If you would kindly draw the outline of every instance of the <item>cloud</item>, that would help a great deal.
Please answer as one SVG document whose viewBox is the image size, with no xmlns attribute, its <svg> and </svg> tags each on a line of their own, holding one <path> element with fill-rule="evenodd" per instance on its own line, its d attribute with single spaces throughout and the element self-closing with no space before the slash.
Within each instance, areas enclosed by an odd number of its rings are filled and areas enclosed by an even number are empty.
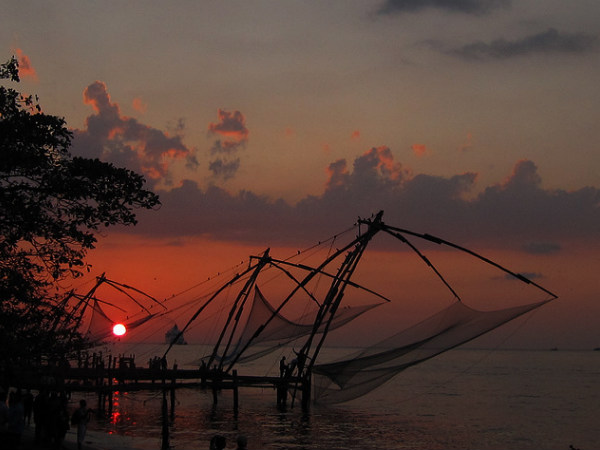
<svg viewBox="0 0 600 450">
<path fill-rule="evenodd" d="M 415 156 L 420 157 L 422 157 L 428 154 L 429 152 L 428 148 L 423 144 L 412 144 L 411 148 Z"/>
<path fill-rule="evenodd" d="M 345 159 L 340 159 L 330 164 L 327 169 L 328 179 L 326 183 L 326 189 L 333 189 L 346 185 L 348 178 L 350 175 L 347 168 L 347 163 Z"/>
<path fill-rule="evenodd" d="M 360 131 L 358 130 L 356 130 L 352 132 L 351 136 L 351 140 L 356 141 L 360 140 Z"/>
<path fill-rule="evenodd" d="M 470 151 L 473 147 L 473 138 L 472 133 L 468 132 L 466 136 L 466 140 L 464 144 L 459 147 L 459 151 L 461 152 L 465 152 Z"/>
<path fill-rule="evenodd" d="M 343 158 L 329 164 L 323 194 L 307 196 L 294 204 L 245 191 L 234 194 L 215 186 L 203 189 L 194 182 L 186 180 L 179 188 L 159 193 L 163 205 L 160 211 L 140 212 L 140 223 L 132 232 L 172 237 L 202 235 L 217 239 L 236 240 L 265 246 L 279 244 L 297 246 L 310 245 L 348 228 L 359 217 L 367 217 L 383 209 L 385 222 L 405 228 L 433 234 L 467 246 L 474 244 L 496 245 L 532 253 L 559 252 L 565 242 L 575 239 L 597 239 L 600 226 L 600 191 L 592 186 L 571 192 L 544 189 L 535 164 L 527 159 L 517 162 L 511 174 L 502 182 L 485 187 L 479 194 L 475 193 L 478 174 L 471 172 L 444 177 L 413 172 L 394 160 L 391 150 L 386 147 L 373 147 L 350 163 Z"/>
<path fill-rule="evenodd" d="M 208 128 L 210 133 L 217 134 L 234 141 L 240 142 L 245 141 L 248 139 L 249 132 L 245 124 L 245 116 L 239 111 L 228 112 L 219 108 L 218 113 L 219 122 L 215 123 L 210 123 Z"/>
<path fill-rule="evenodd" d="M 17 56 L 19 67 L 19 76 L 22 78 L 28 78 L 34 81 L 38 81 L 38 77 L 36 71 L 33 66 L 31 62 L 29 57 L 23 53 L 23 51 L 19 48 L 15 49 Z"/>
<path fill-rule="evenodd" d="M 171 162 L 178 159 L 186 158 L 189 165 L 195 162 L 194 152 L 183 144 L 181 136 L 170 136 L 165 132 L 141 123 L 135 119 L 122 115 L 118 104 L 112 102 L 106 86 L 102 81 L 96 81 L 88 86 L 84 91 L 83 95 L 84 103 L 90 105 L 94 110 L 94 114 L 87 117 L 84 130 L 74 130 L 74 139 L 71 151 L 75 154 L 83 156 L 102 159 L 144 174 L 152 186 L 159 180 L 169 182 L 169 167 Z"/>
<path fill-rule="evenodd" d="M 384 15 L 389 15 L 420 12 L 424 10 L 432 9 L 436 9 L 448 12 L 469 14 L 474 15 L 482 15 L 509 4 L 509 0 L 386 0 L 379 9 L 378 13 Z"/>
<path fill-rule="evenodd" d="M 132 100 L 132 107 L 137 111 L 141 113 L 145 113 L 147 109 L 147 104 L 140 98 L 137 97 Z"/>
<path fill-rule="evenodd" d="M 209 163 L 209 170 L 216 176 L 222 178 L 226 180 L 232 178 L 235 174 L 239 168 L 240 164 L 240 159 L 238 158 L 234 160 L 225 160 L 218 158 Z"/>
<path fill-rule="evenodd" d="M 218 136 L 220 138 L 215 140 L 210 150 L 213 159 L 209 163 L 209 169 L 216 178 L 220 178 L 226 180 L 234 177 L 240 165 L 240 159 L 236 156 L 239 150 L 244 147 L 248 139 L 249 131 L 246 125 L 246 120 L 244 115 L 238 110 L 231 112 L 220 109 L 218 111 L 218 122 L 209 124 L 208 128 L 209 134 Z"/>
<path fill-rule="evenodd" d="M 532 280 L 544 278 L 545 277 L 541 274 L 536 272 L 523 272 L 518 274 L 521 275 L 529 280 Z M 518 280 L 518 278 L 510 274 L 506 274 L 505 276 L 504 274 L 504 279 L 509 280 Z"/>
<path fill-rule="evenodd" d="M 391 181 L 401 181 L 403 174 L 402 164 L 394 162 L 393 154 L 388 146 L 381 146 L 379 147 L 373 147 L 354 161 L 354 175 L 362 177 L 362 181 L 369 179 L 374 179 L 383 180 L 388 179 Z"/>
<path fill-rule="evenodd" d="M 505 59 L 533 54 L 578 54 L 588 52 L 596 48 L 598 41 L 598 36 L 585 33 L 568 33 L 549 28 L 548 30 L 519 39 L 510 41 L 503 39 L 498 39 L 489 43 L 481 42 L 475 42 L 446 52 L 467 60 L 477 61 L 495 59 Z"/>
<path fill-rule="evenodd" d="M 539 255 L 544 255 L 551 254 L 559 252 L 562 248 L 560 244 L 555 243 L 545 242 L 527 242 L 522 247 L 523 251 L 527 253 Z"/>
</svg>

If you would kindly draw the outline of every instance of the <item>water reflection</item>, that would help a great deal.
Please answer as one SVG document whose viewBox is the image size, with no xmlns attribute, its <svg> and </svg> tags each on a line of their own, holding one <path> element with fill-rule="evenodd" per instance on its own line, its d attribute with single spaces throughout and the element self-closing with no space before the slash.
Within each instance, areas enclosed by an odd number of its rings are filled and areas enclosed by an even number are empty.
<svg viewBox="0 0 600 450">
<path fill-rule="evenodd" d="M 474 366 L 471 361 L 481 361 L 481 352 L 455 352 L 410 371 L 361 400 L 338 406 L 314 406 L 307 415 L 297 407 L 282 411 L 277 408 L 275 390 L 240 390 L 239 414 L 234 414 L 232 392 L 224 391 L 219 394 L 218 405 L 213 405 L 211 392 L 192 389 L 177 390 L 169 426 L 171 446 L 179 450 L 207 448 L 211 437 L 217 433 L 226 436 L 229 448 L 234 447 L 237 436 L 242 433 L 248 437 L 249 448 L 280 449 L 288 448 L 308 450 L 362 448 L 367 450 L 401 448 L 426 449 L 471 448 L 491 448 L 552 449 L 567 448 L 571 442 L 578 448 L 599 448 L 596 422 L 598 416 L 599 392 L 596 387 L 600 364 L 596 352 L 496 352 Z M 142 391 L 133 393 L 115 392 L 112 413 L 91 423 L 89 428 L 125 435 L 153 439 L 143 443 L 143 449 L 154 450 L 160 449 L 162 391 Z M 95 396 L 85 396 L 91 406 L 96 403 Z M 73 401 L 78 402 L 81 396 L 74 396 Z"/>
</svg>

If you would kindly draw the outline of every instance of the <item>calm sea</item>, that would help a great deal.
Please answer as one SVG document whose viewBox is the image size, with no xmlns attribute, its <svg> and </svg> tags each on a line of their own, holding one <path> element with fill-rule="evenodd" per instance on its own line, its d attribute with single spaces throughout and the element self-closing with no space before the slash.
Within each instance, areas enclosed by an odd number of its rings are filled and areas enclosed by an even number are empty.
<svg viewBox="0 0 600 450">
<path fill-rule="evenodd" d="M 217 406 L 213 407 L 211 391 L 183 389 L 177 391 L 174 418 L 170 425 L 170 444 L 175 449 L 207 449 L 210 438 L 216 433 L 226 435 L 229 448 L 235 448 L 235 438 L 240 434 L 247 435 L 250 449 L 567 449 L 571 446 L 581 449 L 600 449 L 600 351 L 518 351 L 457 349 L 407 370 L 365 397 L 340 405 L 313 405 L 309 413 L 304 414 L 299 405 L 284 412 L 277 410 L 275 390 L 240 389 L 240 411 L 234 415 L 232 392 L 222 391 Z M 158 392 L 117 393 L 112 415 L 92 421 L 91 429 L 135 438 L 136 447 L 151 450 L 160 449 L 162 393 Z M 199 357 L 201 350 L 197 345 L 177 346 L 169 354 L 169 366 L 176 360 L 181 368 Z M 240 374 L 256 375 L 276 374 L 279 359 L 276 355 L 237 370 Z M 136 354 L 137 365 L 143 365 L 151 356 L 163 354 L 164 346 L 144 344 L 126 351 Z M 89 402 L 93 406 L 95 401 L 90 395 Z"/>
</svg>

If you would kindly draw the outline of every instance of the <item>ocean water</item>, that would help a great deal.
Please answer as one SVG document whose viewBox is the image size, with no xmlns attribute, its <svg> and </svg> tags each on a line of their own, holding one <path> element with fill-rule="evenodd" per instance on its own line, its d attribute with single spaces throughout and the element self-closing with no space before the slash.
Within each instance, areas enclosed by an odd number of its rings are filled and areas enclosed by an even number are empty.
<svg viewBox="0 0 600 450">
<path fill-rule="evenodd" d="M 234 448 L 238 434 L 247 435 L 250 449 L 561 449 L 569 450 L 570 445 L 582 450 L 600 448 L 600 351 L 523 351 L 456 349 L 405 371 L 366 396 L 344 404 L 332 405 L 313 405 L 307 414 L 297 405 L 284 411 L 277 410 L 275 390 L 240 388 L 238 415 L 234 414 L 232 391 L 221 391 L 217 406 L 213 405 L 211 390 L 177 389 L 175 411 L 169 426 L 170 444 L 175 449 L 206 449 L 213 434 L 223 434 L 228 439 L 228 448 Z M 160 449 L 162 392 L 117 392 L 112 415 L 96 418 L 90 425 L 90 429 L 134 438 L 137 448 L 152 450 Z M 243 375 L 264 375 L 277 373 L 279 357 L 275 355 L 237 370 Z M 169 365 L 175 360 L 181 368 L 201 356 L 201 349 L 194 345 L 175 347 L 169 354 Z M 165 346 L 144 345 L 130 349 L 140 366 L 152 355 L 161 355 Z M 88 402 L 94 406 L 95 399 L 89 393 Z"/>
</svg>

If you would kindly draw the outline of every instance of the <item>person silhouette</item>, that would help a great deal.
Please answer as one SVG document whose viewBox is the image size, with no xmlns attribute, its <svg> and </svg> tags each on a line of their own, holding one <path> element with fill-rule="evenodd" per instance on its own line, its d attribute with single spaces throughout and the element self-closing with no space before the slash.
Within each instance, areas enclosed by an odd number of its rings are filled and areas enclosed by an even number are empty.
<svg viewBox="0 0 600 450">
<path fill-rule="evenodd" d="M 239 435 L 237 439 L 237 449 L 235 450 L 247 450 L 247 440 L 246 436 L 242 435 Z"/>
<path fill-rule="evenodd" d="M 71 418 L 71 423 L 77 427 L 77 442 L 78 450 L 82 449 L 83 444 L 87 430 L 87 424 L 89 423 L 93 410 L 87 408 L 87 404 L 86 400 L 82 399 L 79 403 L 80 404 L 79 409 L 75 410 Z"/>
<path fill-rule="evenodd" d="M 283 378 L 286 373 L 287 369 L 286 358 L 287 357 L 283 356 L 280 361 L 279 367 L 280 369 L 280 377 Z"/>
<path fill-rule="evenodd" d="M 225 449 L 226 443 L 226 439 L 224 436 L 220 435 L 216 435 L 211 438 L 210 445 L 210 450 L 221 450 Z"/>
</svg>

